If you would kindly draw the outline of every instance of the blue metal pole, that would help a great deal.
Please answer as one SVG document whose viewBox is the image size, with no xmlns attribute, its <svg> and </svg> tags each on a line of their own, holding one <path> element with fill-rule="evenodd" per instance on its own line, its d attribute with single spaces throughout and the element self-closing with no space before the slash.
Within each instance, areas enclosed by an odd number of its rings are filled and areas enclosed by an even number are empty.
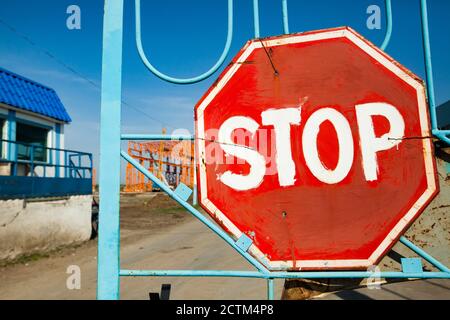
<svg viewBox="0 0 450 320">
<path fill-rule="evenodd" d="M 443 141 L 449 145 L 450 145 L 450 139 L 447 135 L 449 134 L 447 133 L 448 134 L 441 133 L 437 128 L 434 132 L 433 130 L 433 134 L 437 137 L 442 141 Z M 447 172 L 449 172 L 448 170 Z"/>
<path fill-rule="evenodd" d="M 197 210 L 187 202 L 183 200 L 173 191 L 169 187 L 156 177 L 129 155 L 124 151 L 122 149 L 121 153 L 122 157 L 131 164 L 139 171 L 143 174 L 154 183 L 160 187 L 162 191 L 166 193 L 173 199 L 176 201 L 210 229 L 223 239 L 230 245 L 239 253 L 250 263 L 261 272 L 266 273 L 268 272 L 266 267 L 264 266 L 247 252 L 245 252 L 238 246 L 233 238 L 232 238 L 224 231 L 210 220 L 204 216 Z"/>
<path fill-rule="evenodd" d="M 377 273 L 360 271 L 362 272 L 340 271 L 318 271 L 316 272 L 272 272 L 270 275 L 271 278 L 296 279 L 302 278 L 307 279 L 321 279 L 328 278 L 351 279 L 368 278 L 378 276 L 381 278 L 387 278 L 410 279 L 418 278 L 425 279 L 445 279 L 450 278 L 450 273 L 442 272 L 424 272 L 416 273 L 394 272 L 385 272 Z"/>
<path fill-rule="evenodd" d="M 139 277 L 145 276 L 166 277 L 230 277 L 253 278 L 264 278 L 264 274 L 260 272 L 256 271 L 244 271 L 222 270 L 121 270 L 120 273 L 121 276 Z"/>
<path fill-rule="evenodd" d="M 193 204 L 195 207 L 198 203 L 198 199 L 197 184 L 197 166 L 196 149 L 194 146 L 194 156 L 193 171 L 194 169 L 193 178 Z"/>
<path fill-rule="evenodd" d="M 387 47 L 391 39 L 393 27 L 392 8 L 391 0 L 385 0 L 386 14 L 386 19 L 387 29 L 386 33 L 385 38 L 380 48 L 384 51 Z"/>
<path fill-rule="evenodd" d="M 269 278 L 267 281 L 267 294 L 268 300 L 274 300 L 274 280 L 273 278 Z"/>
<path fill-rule="evenodd" d="M 439 130 L 436 109 L 436 101 L 435 96 L 434 81 L 431 50 L 429 30 L 428 13 L 426 0 L 421 0 L 420 5 L 421 13 L 422 35 L 423 46 L 426 75 L 427 91 L 427 96 L 429 101 L 430 111 L 430 116 L 432 131 L 433 135 L 434 135 L 442 141 L 450 145 L 450 139 L 448 136 L 448 132 Z"/>
<path fill-rule="evenodd" d="M 440 271 L 450 273 L 450 269 L 437 260 L 422 249 L 418 247 L 406 238 L 406 237 L 403 236 L 400 238 L 400 242 L 413 251 L 440 270 Z"/>
<path fill-rule="evenodd" d="M 424 54 L 426 72 L 427 92 L 428 97 L 430 106 L 430 115 L 433 134 L 438 130 L 437 116 L 436 113 L 436 107 L 434 86 L 433 73 L 430 42 L 429 27 L 428 17 L 427 2 L 426 0 L 421 0 L 421 15 L 422 31 L 422 35 Z"/>
<path fill-rule="evenodd" d="M 289 30 L 288 13 L 287 0 L 282 0 L 282 8 L 283 22 L 283 26 L 284 32 L 285 34 L 289 34 Z"/>
<path fill-rule="evenodd" d="M 118 299 L 120 287 L 119 280 L 120 240 L 119 217 L 120 187 L 120 154 L 121 98 L 123 18 L 123 0 L 105 0 L 104 13 L 103 46 L 101 104 L 100 153 L 100 176 L 99 180 L 100 192 L 98 255 L 98 271 L 97 298 L 107 300 Z"/>
<path fill-rule="evenodd" d="M 382 278 L 386 278 L 411 279 L 415 278 L 428 279 L 446 279 L 450 278 L 450 272 L 428 272 L 408 273 L 396 271 L 392 272 L 346 271 L 331 271 L 297 272 L 280 272 L 276 271 L 268 272 L 253 271 L 219 270 L 127 270 L 125 269 L 120 271 L 120 276 L 139 277 L 147 276 L 162 277 L 230 277 L 253 278 L 257 278 L 269 280 L 278 279 L 325 279 L 329 278 L 346 279 L 357 279 L 370 278 L 376 276 Z M 274 286 L 273 283 L 269 285 Z"/>
<path fill-rule="evenodd" d="M 260 36 L 260 32 L 259 13 L 259 0 L 253 0 L 253 4 L 254 22 L 254 26 L 255 38 L 259 38 Z"/>
</svg>

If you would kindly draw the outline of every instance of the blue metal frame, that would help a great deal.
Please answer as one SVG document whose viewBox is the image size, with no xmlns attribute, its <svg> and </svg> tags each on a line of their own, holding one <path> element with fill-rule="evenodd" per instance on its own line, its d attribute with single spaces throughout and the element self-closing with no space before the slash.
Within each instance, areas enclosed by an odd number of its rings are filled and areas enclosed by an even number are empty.
<svg viewBox="0 0 450 320">
<path fill-rule="evenodd" d="M 289 34 L 289 28 L 288 15 L 288 11 L 287 0 L 282 0 L 282 7 L 283 25 L 283 29 L 285 34 Z"/>
<path fill-rule="evenodd" d="M 120 234 L 119 212 L 120 190 L 120 146 L 121 142 L 120 135 L 121 118 L 122 82 L 123 22 L 123 0 L 105 0 L 104 15 L 102 73 L 101 100 L 101 122 L 100 145 L 99 192 L 100 201 L 99 208 L 98 268 L 97 297 L 101 299 L 118 299 L 120 287 L 119 270 L 120 252 L 119 248 Z"/>
<path fill-rule="evenodd" d="M 434 80 L 432 63 L 432 59 L 430 39 L 429 31 L 428 12 L 427 0 L 420 0 L 421 16 L 422 34 L 424 54 L 426 74 L 427 94 L 429 102 L 430 108 L 430 115 L 432 130 L 433 135 L 435 136 L 445 143 L 450 145 L 450 137 L 449 139 L 450 131 L 448 130 L 440 130 L 438 127 L 438 123 L 436 109 L 437 108 L 436 104 L 434 84 Z"/>
<path fill-rule="evenodd" d="M 259 0 L 253 0 L 253 5 L 254 23 L 254 30 L 255 38 L 259 38 L 260 36 L 260 32 L 259 13 Z"/>
<path fill-rule="evenodd" d="M 386 49 L 391 39 L 393 27 L 392 8 L 391 0 L 385 0 L 386 14 L 386 34 L 383 42 L 380 48 L 384 51 Z"/>
<path fill-rule="evenodd" d="M 152 65 L 146 56 L 143 47 L 142 43 L 141 30 L 141 7 L 140 0 L 135 0 L 135 10 L 136 32 L 136 43 L 139 55 L 145 66 L 155 75 L 165 81 L 177 84 L 191 84 L 199 82 L 205 80 L 217 71 L 221 67 L 225 60 L 229 52 L 231 45 L 233 34 L 233 0 L 228 0 L 228 25 L 227 38 L 225 46 L 221 55 L 217 62 L 207 71 L 200 75 L 190 78 L 176 78 L 165 74 L 160 71 Z"/>
<path fill-rule="evenodd" d="M 332 278 L 368 278 L 372 277 L 387 278 L 450 278 L 450 269 L 404 237 L 400 237 L 400 242 L 437 268 L 439 272 L 424 272 L 415 261 L 407 260 L 404 264 L 408 272 L 334 271 L 300 272 L 277 272 L 269 271 L 264 263 L 260 262 L 247 252 L 249 242 L 245 239 L 234 239 L 186 201 L 185 197 L 172 190 L 119 147 L 122 140 L 195 140 L 195 136 L 185 135 L 172 136 L 166 135 L 121 135 L 120 130 L 123 18 L 123 0 L 105 0 L 105 11 L 103 43 L 101 129 L 100 172 L 100 216 L 98 254 L 98 280 L 97 295 L 98 299 L 119 299 L 120 277 L 138 277 L 143 276 L 166 277 L 235 277 L 263 279 L 267 281 L 267 299 L 274 299 L 274 279 L 287 279 L 300 278 L 309 279 Z M 134 270 L 120 269 L 119 254 L 120 233 L 119 218 L 120 156 L 127 161 L 181 205 L 190 213 L 220 237 L 248 261 L 257 271 L 225 270 Z M 140 1 L 136 0 L 136 38 L 140 55 L 147 67 L 158 76 L 167 81 L 182 84 L 198 82 L 210 76 L 222 63 L 228 51 L 232 35 L 232 1 L 229 0 L 229 32 L 224 52 L 216 65 L 206 73 L 195 78 L 185 79 L 173 78 L 159 73 L 148 61 L 143 53 L 140 35 Z M 428 92 L 431 102 L 432 123 L 436 124 L 434 99 L 426 6 L 426 0 L 421 0 L 421 6 L 427 73 Z M 381 48 L 386 48 L 390 40 L 392 32 L 392 17 L 391 0 L 386 0 L 387 24 L 387 33 Z M 253 0 L 255 36 L 259 38 L 259 15 L 258 0 Z M 284 33 L 289 33 L 287 5 L 287 0 L 282 0 Z"/>
</svg>

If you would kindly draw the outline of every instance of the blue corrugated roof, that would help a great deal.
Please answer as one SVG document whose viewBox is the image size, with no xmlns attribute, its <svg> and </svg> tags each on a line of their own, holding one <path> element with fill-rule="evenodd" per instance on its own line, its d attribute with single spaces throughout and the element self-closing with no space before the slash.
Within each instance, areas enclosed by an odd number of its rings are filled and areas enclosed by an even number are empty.
<svg viewBox="0 0 450 320">
<path fill-rule="evenodd" d="M 0 102 L 16 108 L 24 110 L 65 122 L 71 122 L 71 119 L 64 106 L 60 100 L 57 94 L 53 89 L 19 75 L 7 70 L 0 68 Z"/>
</svg>

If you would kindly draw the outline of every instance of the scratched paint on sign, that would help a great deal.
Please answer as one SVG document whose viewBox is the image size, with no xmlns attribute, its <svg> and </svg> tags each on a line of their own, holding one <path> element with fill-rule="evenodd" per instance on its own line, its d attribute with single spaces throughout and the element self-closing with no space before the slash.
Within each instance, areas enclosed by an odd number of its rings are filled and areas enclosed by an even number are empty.
<svg viewBox="0 0 450 320">
<path fill-rule="evenodd" d="M 200 203 L 225 229 L 237 238 L 244 232 L 254 241 L 249 251 L 272 269 L 332 269 L 365 268 L 376 263 L 437 193 L 437 188 L 431 141 L 420 137 L 429 136 L 428 114 L 423 84 L 420 80 L 349 28 L 334 29 L 251 41 L 246 45 L 196 106 L 196 130 L 199 138 L 198 151 L 200 158 L 198 172 Z"/>
</svg>

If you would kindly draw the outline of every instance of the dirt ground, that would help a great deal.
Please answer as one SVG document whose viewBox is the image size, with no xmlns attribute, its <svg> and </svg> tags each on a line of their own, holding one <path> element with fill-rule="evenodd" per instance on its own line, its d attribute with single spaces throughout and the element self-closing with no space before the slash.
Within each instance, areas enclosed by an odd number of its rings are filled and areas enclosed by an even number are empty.
<svg viewBox="0 0 450 320">
<path fill-rule="evenodd" d="M 180 206 L 163 193 L 150 193 L 146 194 L 121 195 L 121 267 L 128 269 L 219 269 L 252 270 L 247 262 L 197 220 L 192 217 Z M 80 245 L 60 249 L 50 253 L 36 254 L 22 258 L 14 263 L 0 268 L 0 299 L 96 299 L 97 239 Z M 178 299 L 264 299 L 266 295 L 266 281 L 255 279 L 236 279 L 226 280 L 226 286 L 223 278 L 206 279 L 192 278 L 121 278 L 121 299 L 148 299 L 149 292 L 159 292 L 162 283 L 171 283 L 173 288 L 171 298 Z M 66 272 L 71 265 L 79 266 L 81 271 L 81 290 L 67 290 L 66 282 L 69 276 Z M 277 285 L 277 294 L 281 297 L 282 282 Z"/>
<path fill-rule="evenodd" d="M 125 195 L 121 196 L 121 269 L 135 269 L 252 270 L 251 266 L 229 246 L 198 221 L 190 216 L 184 209 L 162 193 L 151 193 L 147 194 Z M 54 252 L 22 258 L 15 263 L 0 268 L 0 299 L 96 299 L 97 261 L 97 240 L 92 240 L 81 245 L 61 249 Z M 266 299 L 266 282 L 260 279 L 220 278 L 139 278 L 121 277 L 121 299 L 148 299 L 150 292 L 159 292 L 163 283 L 172 284 L 171 299 L 216 299 L 220 300 L 247 299 Z M 321 295 L 321 290 L 307 290 L 302 293 L 303 298 L 311 298 L 317 294 L 322 299 L 450 299 L 450 280 L 425 280 L 398 284 L 383 285 L 380 290 L 370 290 L 362 289 L 333 294 L 329 292 Z M 81 289 L 68 290 L 67 282 L 70 275 L 66 272 L 72 266 L 80 267 L 81 274 Z M 275 299 L 281 299 L 284 280 L 275 280 Z"/>
<path fill-rule="evenodd" d="M 3 265 L 0 270 L 0 299 L 7 299 L 45 297 L 39 287 L 35 286 L 35 292 L 20 285 L 26 283 L 28 279 L 35 279 L 40 269 L 65 271 L 69 265 L 82 265 L 92 261 L 96 262 L 97 250 L 97 238 L 84 243 L 62 248 L 49 252 L 34 253 Z M 168 231 L 175 226 L 180 225 L 192 219 L 189 215 L 184 212 L 183 208 L 162 193 L 149 193 L 145 194 L 122 194 L 121 199 L 121 243 L 123 247 L 135 243 L 144 238 L 159 233 Z M 38 276 L 44 282 L 53 280 Z M 56 298 L 51 293 L 48 298 Z M 95 296 L 90 295 L 85 298 L 94 298 Z"/>
<path fill-rule="evenodd" d="M 158 232 L 164 232 L 177 225 L 193 219 L 180 205 L 172 201 L 165 193 L 157 193 L 135 194 L 121 194 L 121 214 L 120 218 L 121 234 L 121 243 L 126 244 L 154 234 Z M 50 252 L 33 253 L 29 255 L 20 257 L 11 262 L 0 261 L 0 267 L 16 267 L 22 264 L 28 264 L 33 261 L 39 260 L 43 258 L 51 259 L 61 257 L 85 250 L 91 247 L 97 247 L 97 239 L 93 239 L 85 243 L 59 248 Z M 98 201 L 98 196 L 94 196 L 95 200 Z"/>
<path fill-rule="evenodd" d="M 169 198 L 166 194 L 159 192 L 154 193 L 136 194 L 123 194 L 121 197 L 121 215 L 120 219 L 121 235 L 121 243 L 127 243 L 131 241 L 136 241 L 144 237 L 155 235 L 157 233 L 166 232 L 175 226 L 194 220 L 186 211 L 186 210 L 177 203 Z"/>
</svg>

